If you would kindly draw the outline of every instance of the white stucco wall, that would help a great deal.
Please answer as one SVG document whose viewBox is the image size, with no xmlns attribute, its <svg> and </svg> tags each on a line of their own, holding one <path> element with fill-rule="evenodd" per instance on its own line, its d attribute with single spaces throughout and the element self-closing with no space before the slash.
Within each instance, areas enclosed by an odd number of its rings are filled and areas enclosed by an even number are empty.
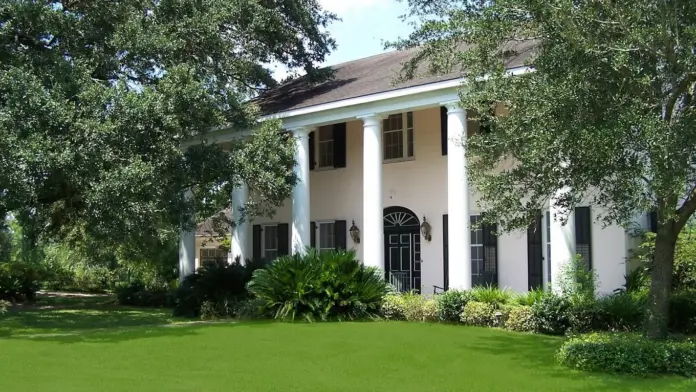
<svg viewBox="0 0 696 392">
<path fill-rule="evenodd" d="M 439 107 L 414 112 L 414 160 L 383 164 L 383 207 L 401 206 L 412 210 L 422 220 L 425 215 L 432 228 L 432 242 L 422 241 L 422 292 L 431 293 L 433 285 L 444 286 L 442 218 L 447 212 L 447 157 L 441 154 L 440 117 Z M 358 227 L 363 227 L 362 214 L 363 126 L 360 120 L 347 123 L 347 168 L 316 170 L 310 172 L 310 217 L 311 221 L 334 220 L 346 220 L 349 228 L 353 219 Z M 624 230 L 616 226 L 603 229 L 596 223 L 592 230 L 593 246 L 593 258 L 600 278 L 602 291 L 610 291 L 622 285 L 625 272 L 626 240 Z M 526 231 L 502 234 L 498 240 L 498 255 L 499 285 L 517 291 L 527 291 L 527 244 Z M 257 218 L 252 220 L 251 224 L 291 223 L 291 203 L 287 201 L 277 212 L 273 218 Z M 478 194 L 473 190 L 470 200 L 471 215 L 479 213 L 476 206 Z M 358 256 L 362 258 L 361 245 L 355 245 L 348 235 L 346 243 L 357 250 Z M 470 133 L 478 126 L 469 122 Z"/>
</svg>

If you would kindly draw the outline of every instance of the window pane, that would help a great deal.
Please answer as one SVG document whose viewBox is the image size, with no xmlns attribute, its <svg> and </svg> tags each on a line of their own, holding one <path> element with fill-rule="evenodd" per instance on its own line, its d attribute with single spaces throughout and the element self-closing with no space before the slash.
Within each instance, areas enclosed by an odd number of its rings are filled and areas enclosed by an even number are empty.
<svg viewBox="0 0 696 392">
<path fill-rule="evenodd" d="M 318 167 L 333 167 L 334 163 L 334 152 L 333 129 L 331 126 L 320 127 L 319 133 L 318 152 Z"/>
<path fill-rule="evenodd" d="M 329 222 L 327 223 L 319 223 L 319 250 L 331 250 L 335 249 L 335 222 Z"/>
<path fill-rule="evenodd" d="M 264 226 L 264 248 L 267 250 L 277 250 L 277 226 Z"/>
</svg>

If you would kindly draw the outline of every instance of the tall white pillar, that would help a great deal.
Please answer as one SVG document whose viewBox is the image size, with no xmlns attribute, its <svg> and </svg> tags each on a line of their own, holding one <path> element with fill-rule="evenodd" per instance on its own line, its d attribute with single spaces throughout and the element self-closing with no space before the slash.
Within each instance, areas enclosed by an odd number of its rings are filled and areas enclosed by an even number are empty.
<svg viewBox="0 0 696 392">
<path fill-rule="evenodd" d="M 568 211 L 564 208 L 558 206 L 556 201 L 564 194 L 570 192 L 569 187 L 558 190 L 550 202 L 550 234 L 551 250 L 550 254 L 551 262 L 551 286 L 553 290 L 558 292 L 560 289 L 559 285 L 560 273 L 564 264 L 573 258 L 576 253 L 576 245 L 574 215 L 573 211 Z M 567 216 L 566 224 L 562 224 L 562 219 Z"/>
<path fill-rule="evenodd" d="M 294 170 L 297 177 L 297 183 L 293 189 L 291 198 L 292 200 L 292 233 L 291 254 L 304 253 L 306 247 L 310 245 L 310 214 L 309 161 L 309 135 L 310 129 L 302 127 L 292 130 L 294 137 L 296 149 L 295 154 L 296 165 Z"/>
<path fill-rule="evenodd" d="M 195 252 L 195 216 L 191 215 L 189 218 L 188 227 L 182 227 L 180 232 L 179 253 L 179 278 L 181 282 L 185 277 L 194 273 L 195 271 L 195 261 L 196 257 Z M 193 201 L 194 196 L 192 190 L 186 189 L 184 196 L 185 200 L 189 201 Z"/>
<path fill-rule="evenodd" d="M 471 244 L 469 225 L 470 218 L 469 207 L 469 187 L 466 158 L 467 120 L 466 111 L 457 104 L 447 104 L 447 133 L 448 143 L 447 152 L 448 186 L 448 238 L 449 288 L 456 289 L 470 289 L 472 285 Z"/>
<path fill-rule="evenodd" d="M 240 211 L 240 207 L 244 207 L 248 199 L 248 186 L 244 184 L 234 188 L 231 194 L 231 204 L 233 225 L 231 228 L 231 258 L 233 263 L 239 257 L 243 264 L 247 258 L 252 258 L 248 248 L 248 230 L 250 225 L 248 223 L 248 217 L 243 217 Z"/>
<path fill-rule="evenodd" d="M 361 117 L 364 126 L 363 155 L 363 223 L 362 234 L 363 260 L 364 265 L 377 267 L 384 271 L 384 242 L 382 184 L 382 116 L 374 114 Z"/>
</svg>

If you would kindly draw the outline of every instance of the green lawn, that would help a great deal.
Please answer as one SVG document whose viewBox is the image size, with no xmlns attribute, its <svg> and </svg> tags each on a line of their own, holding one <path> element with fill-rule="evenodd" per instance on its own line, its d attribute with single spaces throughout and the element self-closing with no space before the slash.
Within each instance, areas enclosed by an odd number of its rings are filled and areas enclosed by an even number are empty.
<svg viewBox="0 0 696 392">
<path fill-rule="evenodd" d="M 638 379 L 608 375 L 573 372 L 555 365 L 553 356 L 562 339 L 458 326 L 387 322 L 302 324 L 262 323 L 229 323 L 212 325 L 162 326 L 173 322 L 164 311 L 147 311 L 104 306 L 89 310 L 22 311 L 0 320 L 0 353 L 0 391 L 332 391 L 620 391 L 696 391 L 696 382 L 678 378 Z"/>
</svg>

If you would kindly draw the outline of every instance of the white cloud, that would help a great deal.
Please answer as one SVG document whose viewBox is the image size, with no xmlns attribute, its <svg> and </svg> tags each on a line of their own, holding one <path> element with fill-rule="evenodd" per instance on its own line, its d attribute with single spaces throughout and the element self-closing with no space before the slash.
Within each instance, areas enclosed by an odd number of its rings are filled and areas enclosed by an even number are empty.
<svg viewBox="0 0 696 392">
<path fill-rule="evenodd" d="M 351 11 L 361 11 L 365 9 L 385 5 L 391 2 L 395 2 L 397 0 L 319 0 L 322 6 L 327 10 L 335 13 L 339 15 L 339 17 Z"/>
</svg>

